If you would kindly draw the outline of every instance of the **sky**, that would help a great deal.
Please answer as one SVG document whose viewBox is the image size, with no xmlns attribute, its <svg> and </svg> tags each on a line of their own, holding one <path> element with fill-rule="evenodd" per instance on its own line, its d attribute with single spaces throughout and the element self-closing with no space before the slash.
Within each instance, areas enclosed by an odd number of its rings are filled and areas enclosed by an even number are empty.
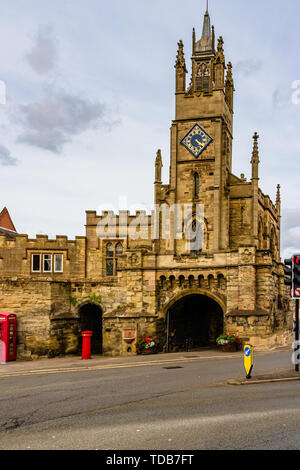
<svg viewBox="0 0 300 470">
<path fill-rule="evenodd" d="M 191 65 L 192 29 L 196 29 L 197 41 L 201 36 L 206 0 L 151 0 L 84 0 L 12 0 L 6 3 L 2 0 L 0 23 L 0 156 L 1 206 L 8 208 L 19 233 L 58 235 L 67 235 L 71 238 L 85 234 L 85 211 L 110 209 L 151 210 L 153 206 L 154 163 L 157 149 L 162 149 L 164 184 L 168 183 L 170 148 L 170 128 L 174 113 L 175 60 L 178 40 L 183 39 L 188 71 Z M 300 169 L 300 56 L 298 51 L 300 4 L 299 0 L 287 0 L 284 4 L 278 0 L 209 0 L 209 11 L 217 36 L 223 35 L 226 61 L 232 61 L 235 84 L 235 100 L 233 162 L 233 173 L 251 179 L 252 136 L 256 130 L 260 136 L 260 187 L 275 203 L 277 183 L 281 185 L 282 209 L 282 258 L 300 251 L 300 196 L 298 176 Z"/>
</svg>

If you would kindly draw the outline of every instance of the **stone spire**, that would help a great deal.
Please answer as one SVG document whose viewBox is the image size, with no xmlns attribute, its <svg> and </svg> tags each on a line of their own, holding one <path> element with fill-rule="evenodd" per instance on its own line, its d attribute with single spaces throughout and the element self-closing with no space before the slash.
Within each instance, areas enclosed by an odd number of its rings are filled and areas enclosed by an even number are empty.
<svg viewBox="0 0 300 470">
<path fill-rule="evenodd" d="M 186 65 L 183 48 L 183 43 L 181 39 L 178 43 L 178 50 L 175 64 L 176 74 L 176 93 L 181 93 L 185 92 L 186 88 L 186 75 L 188 71 L 187 70 Z"/>
<path fill-rule="evenodd" d="M 226 80 L 225 82 L 226 86 L 234 86 L 234 83 L 232 73 L 232 64 L 230 61 L 227 66 L 227 71 Z"/>
<path fill-rule="evenodd" d="M 204 18 L 204 20 L 202 34 L 202 38 L 200 39 L 211 39 L 211 29 L 210 16 L 207 8 Z"/>
<path fill-rule="evenodd" d="M 260 161 L 259 160 L 259 155 L 258 142 L 259 136 L 256 131 L 253 137 L 254 141 L 253 148 L 251 164 L 252 166 L 252 180 L 258 180 L 258 170 Z"/>
<path fill-rule="evenodd" d="M 212 31 L 210 17 L 209 13 L 207 8 L 204 18 L 202 32 L 202 36 L 200 40 L 196 43 L 196 47 L 194 51 L 203 53 L 207 52 L 211 52 L 213 50 Z"/>
<path fill-rule="evenodd" d="M 215 89 L 220 90 L 224 90 L 225 78 L 224 76 L 226 67 L 225 62 L 224 51 L 223 46 L 224 42 L 222 37 L 220 35 L 218 42 L 217 50 L 214 62 L 215 70 Z"/>
<path fill-rule="evenodd" d="M 253 137 L 254 141 L 253 148 L 251 163 L 252 167 L 252 196 L 253 194 L 252 201 L 252 219 L 253 239 L 258 242 L 258 225 L 259 203 L 259 189 L 258 187 L 259 179 L 258 175 L 259 171 L 259 155 L 258 142 L 259 136 L 256 131 Z"/>
<path fill-rule="evenodd" d="M 281 188 L 279 184 L 277 186 L 277 191 L 276 204 L 276 208 L 279 215 L 281 215 L 281 195 L 280 188 Z"/>
<path fill-rule="evenodd" d="M 225 99 L 228 106 L 231 112 L 233 112 L 233 98 L 235 89 L 234 88 L 234 82 L 232 74 L 232 65 L 230 61 L 227 66 L 227 73 L 225 81 Z"/>
<path fill-rule="evenodd" d="M 185 59 L 183 49 L 184 46 L 182 41 L 181 39 L 178 43 L 178 48 L 176 60 L 175 64 L 175 68 L 181 68 L 185 70 L 187 72 Z"/>
<path fill-rule="evenodd" d="M 161 184 L 162 182 L 162 168 L 163 166 L 161 152 L 160 148 L 157 152 L 155 164 L 155 184 Z"/>
<path fill-rule="evenodd" d="M 222 36 L 220 36 L 218 40 L 217 52 L 216 55 L 215 64 L 221 64 L 225 65 L 224 47 L 224 41 Z"/>
</svg>

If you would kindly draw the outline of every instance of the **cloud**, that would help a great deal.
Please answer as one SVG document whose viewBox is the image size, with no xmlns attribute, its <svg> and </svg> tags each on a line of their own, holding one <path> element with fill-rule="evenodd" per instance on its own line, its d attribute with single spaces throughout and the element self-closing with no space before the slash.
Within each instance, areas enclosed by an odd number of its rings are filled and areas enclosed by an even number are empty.
<svg viewBox="0 0 300 470">
<path fill-rule="evenodd" d="M 63 90 L 56 90 L 47 88 L 44 95 L 40 101 L 20 106 L 17 113 L 17 119 L 22 128 L 21 133 L 17 139 L 18 142 L 24 143 L 59 154 L 62 153 L 64 145 L 72 141 L 72 138 L 88 130 L 94 129 L 100 126 L 110 127 L 115 123 L 109 118 L 107 109 L 105 105 L 98 102 L 93 102 L 76 94 L 70 94 Z"/>
<path fill-rule="evenodd" d="M 261 60 L 247 59 L 249 60 L 242 60 L 238 62 L 234 65 L 234 72 L 236 75 L 243 76 L 247 77 L 253 75 L 262 69 L 263 64 Z"/>
<path fill-rule="evenodd" d="M 284 209 L 283 211 L 282 226 L 281 230 L 282 234 L 282 258 L 287 258 L 293 255 L 293 254 L 300 253 L 300 227 L 299 222 L 300 218 L 300 208 L 295 208 L 293 209 Z"/>
<path fill-rule="evenodd" d="M 5 166 L 16 166 L 18 162 L 18 161 L 16 158 L 12 157 L 10 151 L 4 146 L 0 144 L 0 165 Z"/>
<path fill-rule="evenodd" d="M 47 74 L 55 68 L 58 56 L 56 40 L 53 36 L 53 31 L 50 25 L 46 26 L 40 26 L 39 30 L 35 39 L 35 43 L 30 53 L 29 52 L 26 56 L 27 61 L 33 70 L 37 73 L 43 75 Z"/>
</svg>

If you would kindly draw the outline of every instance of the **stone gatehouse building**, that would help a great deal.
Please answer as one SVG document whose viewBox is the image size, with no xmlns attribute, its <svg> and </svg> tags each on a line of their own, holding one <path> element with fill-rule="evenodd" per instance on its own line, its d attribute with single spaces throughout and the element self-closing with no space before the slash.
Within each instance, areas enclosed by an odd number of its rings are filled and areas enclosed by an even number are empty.
<svg viewBox="0 0 300 470">
<path fill-rule="evenodd" d="M 215 42 L 215 33 L 206 11 L 200 40 L 193 29 L 193 48 L 190 84 L 186 84 L 187 70 L 182 41 L 179 42 L 175 68 L 176 115 L 171 127 L 170 170 L 169 183 L 164 185 L 161 179 L 163 160 L 160 150 L 156 155 L 154 194 L 155 209 L 151 215 L 140 211 L 133 215 L 123 211 L 118 214 L 86 211 L 86 236 L 70 240 L 64 235 L 53 240 L 42 234 L 31 239 L 12 230 L 0 230 L 0 310 L 15 313 L 19 319 L 18 338 L 18 357 L 25 357 L 77 353 L 80 349 L 80 331 L 93 330 L 93 352 L 109 355 L 131 355 L 136 353 L 135 342 L 140 335 L 158 335 L 162 350 L 176 351 L 184 349 L 187 341 L 191 349 L 214 344 L 219 333 L 235 331 L 244 340 L 261 347 L 286 344 L 291 338 L 292 315 L 280 257 L 280 232 L 281 206 L 279 185 L 275 204 L 259 189 L 259 135 L 254 133 L 253 149 L 249 149 L 249 162 L 252 168 L 252 177 L 250 181 L 232 174 L 234 86 L 231 63 L 225 62 L 222 36 Z M 158 207 L 190 208 L 188 215 L 179 226 L 175 217 L 169 219 L 166 237 L 162 230 L 163 220 Z M 99 226 L 104 236 L 99 237 Z M 157 229 L 153 233 L 153 221 Z"/>
</svg>

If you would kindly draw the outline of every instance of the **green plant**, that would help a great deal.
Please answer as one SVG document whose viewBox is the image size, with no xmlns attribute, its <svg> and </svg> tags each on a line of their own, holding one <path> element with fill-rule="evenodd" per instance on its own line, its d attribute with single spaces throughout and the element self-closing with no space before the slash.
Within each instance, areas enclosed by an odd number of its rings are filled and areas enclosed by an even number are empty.
<svg viewBox="0 0 300 470">
<path fill-rule="evenodd" d="M 102 297 L 101 296 L 97 296 L 95 293 L 93 294 L 89 297 L 88 301 L 92 303 L 101 304 L 102 300 Z"/>
<path fill-rule="evenodd" d="M 221 346 L 232 343 L 239 343 L 240 340 L 239 340 L 238 336 L 234 333 L 228 333 L 219 336 L 216 341 L 218 345 L 222 345 Z"/>
<path fill-rule="evenodd" d="M 144 336 L 146 337 L 140 337 L 135 344 L 137 352 L 140 352 L 145 349 L 153 349 L 158 345 L 158 341 L 156 337 L 148 337 Z"/>
<path fill-rule="evenodd" d="M 77 303 L 77 298 L 76 297 L 72 297 L 71 295 L 70 300 L 70 302 L 73 307 L 75 307 Z"/>
</svg>

